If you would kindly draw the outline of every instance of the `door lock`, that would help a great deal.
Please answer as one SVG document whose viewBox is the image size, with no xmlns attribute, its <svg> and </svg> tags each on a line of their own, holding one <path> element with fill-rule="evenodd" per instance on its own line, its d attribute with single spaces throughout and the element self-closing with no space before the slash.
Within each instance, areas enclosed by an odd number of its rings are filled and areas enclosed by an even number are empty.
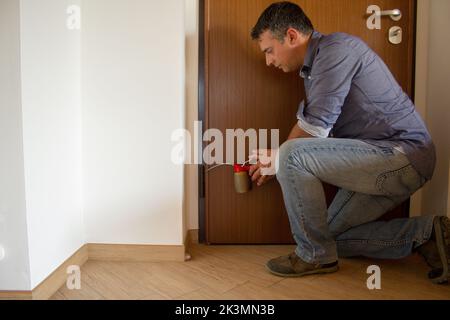
<svg viewBox="0 0 450 320">
<path fill-rule="evenodd" d="M 397 45 L 401 43 L 402 43 L 403 36 L 403 32 L 401 27 L 397 26 L 393 26 L 395 27 L 390 28 L 389 33 L 389 41 L 393 44 Z"/>
</svg>

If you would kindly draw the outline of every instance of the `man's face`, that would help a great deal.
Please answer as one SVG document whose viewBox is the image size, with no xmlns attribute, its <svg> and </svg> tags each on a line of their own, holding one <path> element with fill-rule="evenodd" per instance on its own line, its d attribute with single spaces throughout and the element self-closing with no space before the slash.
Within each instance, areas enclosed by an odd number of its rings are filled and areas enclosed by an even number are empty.
<svg viewBox="0 0 450 320">
<path fill-rule="evenodd" d="M 260 36 L 259 43 L 261 51 L 265 54 L 267 67 L 273 66 L 282 70 L 287 73 L 299 70 L 303 63 L 304 55 L 304 50 L 302 50 L 302 39 L 298 39 L 299 34 L 293 34 L 291 29 L 285 37 L 283 43 L 274 37 L 271 31 L 266 31 Z"/>
</svg>

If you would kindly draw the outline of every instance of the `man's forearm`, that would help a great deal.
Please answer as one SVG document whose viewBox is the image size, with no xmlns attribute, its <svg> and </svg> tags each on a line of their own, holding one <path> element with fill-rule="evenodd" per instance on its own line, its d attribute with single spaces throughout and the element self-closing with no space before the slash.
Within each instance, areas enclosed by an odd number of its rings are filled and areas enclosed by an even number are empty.
<svg viewBox="0 0 450 320">
<path fill-rule="evenodd" d="M 313 136 L 312 136 L 299 127 L 298 124 L 295 124 L 287 140 L 289 141 L 290 140 L 302 138 L 313 138 Z"/>
</svg>

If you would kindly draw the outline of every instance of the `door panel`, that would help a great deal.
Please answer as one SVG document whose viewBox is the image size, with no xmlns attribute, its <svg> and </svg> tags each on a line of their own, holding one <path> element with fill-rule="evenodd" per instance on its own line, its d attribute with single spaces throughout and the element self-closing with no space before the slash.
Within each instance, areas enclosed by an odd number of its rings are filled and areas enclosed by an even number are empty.
<svg viewBox="0 0 450 320">
<path fill-rule="evenodd" d="M 265 8 L 273 2 L 268 0 L 204 0 L 204 7 L 204 122 L 205 129 L 216 128 L 225 133 L 227 129 L 280 129 L 280 144 L 285 140 L 296 121 L 297 108 L 305 93 L 301 79 L 296 73 L 286 74 L 265 65 L 265 57 L 260 51 L 257 43 L 250 40 L 250 31 Z M 300 0 L 295 2 L 300 5 L 311 19 L 316 29 L 322 33 L 345 32 L 361 37 L 384 59 L 405 91 L 412 97 L 413 91 L 413 64 L 415 0 L 379 0 L 375 1 L 355 0 Z M 206 242 L 212 244 L 269 244 L 294 243 L 292 237 L 280 187 L 276 180 L 260 188 L 254 188 L 252 192 L 242 195 L 235 194 L 232 168 L 227 166 L 205 173 L 205 224 Z M 382 30 L 368 30 L 366 26 L 368 6 L 374 4 L 380 6 L 382 10 L 401 9 L 403 16 L 400 21 L 394 21 L 389 17 L 382 17 Z M 388 40 L 388 30 L 393 26 L 400 26 L 403 30 L 403 42 L 399 45 L 391 45 Z M 408 203 L 406 203 L 384 218 L 403 217 L 408 216 Z M 328 204 L 332 201 L 336 191 L 335 187 L 325 186 Z"/>
</svg>

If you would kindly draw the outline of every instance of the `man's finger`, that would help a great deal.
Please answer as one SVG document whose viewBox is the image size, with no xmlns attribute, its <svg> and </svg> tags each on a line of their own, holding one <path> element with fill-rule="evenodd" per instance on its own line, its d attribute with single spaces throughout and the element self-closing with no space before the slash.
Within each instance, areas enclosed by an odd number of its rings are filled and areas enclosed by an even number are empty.
<svg viewBox="0 0 450 320">
<path fill-rule="evenodd" d="M 261 168 L 257 168 L 259 169 L 252 175 L 252 181 L 254 182 L 258 180 L 261 176 Z"/>
<path fill-rule="evenodd" d="M 261 176 L 261 179 L 260 177 L 257 183 L 258 186 L 262 186 L 266 181 L 267 180 L 267 176 Z"/>
<path fill-rule="evenodd" d="M 258 162 L 257 164 L 250 167 L 249 175 L 252 176 L 253 176 L 254 173 L 258 170 L 260 166 Z"/>
<path fill-rule="evenodd" d="M 265 175 L 260 178 L 258 182 L 258 186 L 261 186 L 267 183 L 271 180 L 275 178 L 277 176 L 271 175 Z"/>
</svg>

